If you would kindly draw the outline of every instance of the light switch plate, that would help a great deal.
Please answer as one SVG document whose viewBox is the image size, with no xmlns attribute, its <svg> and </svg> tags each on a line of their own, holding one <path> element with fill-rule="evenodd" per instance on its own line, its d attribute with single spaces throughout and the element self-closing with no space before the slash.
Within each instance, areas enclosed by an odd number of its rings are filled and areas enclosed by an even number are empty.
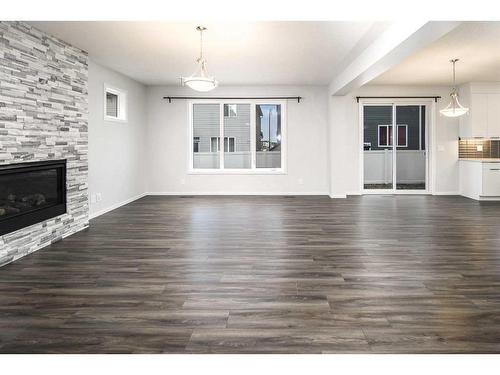
<svg viewBox="0 0 500 375">
<path fill-rule="evenodd" d="M 483 145 L 477 145 L 476 148 L 478 152 L 482 152 L 483 150 Z"/>
<path fill-rule="evenodd" d="M 445 151 L 445 147 L 442 145 L 438 145 L 438 151 L 441 152 Z"/>
</svg>

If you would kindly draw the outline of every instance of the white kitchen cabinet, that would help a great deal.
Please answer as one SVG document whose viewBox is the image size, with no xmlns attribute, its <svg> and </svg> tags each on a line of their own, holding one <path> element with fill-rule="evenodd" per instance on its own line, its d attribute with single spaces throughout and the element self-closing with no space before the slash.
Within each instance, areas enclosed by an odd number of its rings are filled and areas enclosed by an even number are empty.
<svg viewBox="0 0 500 375">
<path fill-rule="evenodd" d="M 500 200 L 500 160 L 495 162 L 483 161 L 485 159 L 478 159 L 474 160 L 468 159 L 461 159 L 459 166 L 459 178 L 460 194 L 467 197 L 478 200 Z"/>
<path fill-rule="evenodd" d="M 500 93 L 493 94 L 487 94 L 487 138 L 500 138 Z"/>
<path fill-rule="evenodd" d="M 488 197 L 495 196 L 500 196 L 500 163 L 482 163 L 482 196 Z"/>
<path fill-rule="evenodd" d="M 461 116 L 459 120 L 460 124 L 460 138 L 500 138 L 500 83 L 492 83 L 490 84 L 467 84 L 460 88 L 460 97 L 462 104 L 470 109 L 468 114 Z"/>
<path fill-rule="evenodd" d="M 459 190 L 461 195 L 472 199 L 479 200 L 482 192 L 482 163 L 478 161 L 460 160 L 459 165 Z"/>
<path fill-rule="evenodd" d="M 470 124 L 471 128 L 471 136 L 474 138 L 482 137 L 480 138 L 486 138 L 488 134 L 488 94 L 480 93 L 472 93 L 471 97 L 470 112 L 471 120 Z"/>
</svg>

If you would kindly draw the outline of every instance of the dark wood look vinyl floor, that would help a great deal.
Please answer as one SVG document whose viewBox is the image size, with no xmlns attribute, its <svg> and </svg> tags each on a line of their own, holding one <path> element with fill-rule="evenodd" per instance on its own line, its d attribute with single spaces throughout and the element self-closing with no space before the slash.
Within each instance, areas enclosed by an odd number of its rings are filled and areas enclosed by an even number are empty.
<svg viewBox="0 0 500 375">
<path fill-rule="evenodd" d="M 0 269 L 0 353 L 483 353 L 500 352 L 500 204 L 483 204 L 460 197 L 402 196 L 369 196 L 332 200 L 327 197 L 146 197 L 93 220 L 90 228 Z"/>
</svg>

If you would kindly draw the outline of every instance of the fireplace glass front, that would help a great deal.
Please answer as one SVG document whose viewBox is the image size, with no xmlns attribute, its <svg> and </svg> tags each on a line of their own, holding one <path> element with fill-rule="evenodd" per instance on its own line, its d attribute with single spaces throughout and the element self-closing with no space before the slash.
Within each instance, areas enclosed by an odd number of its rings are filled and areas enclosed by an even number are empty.
<svg viewBox="0 0 500 375">
<path fill-rule="evenodd" d="M 57 216 L 66 212 L 66 161 L 54 161 L 6 165 L 0 167 L 0 235 L 5 234 L 32 224 Z"/>
</svg>

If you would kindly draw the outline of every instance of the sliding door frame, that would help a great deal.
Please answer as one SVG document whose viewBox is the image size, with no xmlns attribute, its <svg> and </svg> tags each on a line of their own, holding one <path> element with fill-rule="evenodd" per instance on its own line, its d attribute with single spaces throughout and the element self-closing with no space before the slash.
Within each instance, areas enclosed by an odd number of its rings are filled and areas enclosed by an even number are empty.
<svg viewBox="0 0 500 375">
<path fill-rule="evenodd" d="M 382 195 L 387 194 L 417 194 L 424 195 L 433 193 L 435 182 L 435 140 L 435 102 L 431 99 L 420 100 L 398 99 L 361 99 L 358 104 L 359 118 L 359 158 L 360 162 L 359 175 L 359 187 L 361 194 L 378 194 Z M 426 153 L 425 168 L 426 190 L 397 190 L 397 142 L 393 141 L 397 138 L 397 129 L 395 125 L 397 120 L 396 115 L 396 110 L 397 106 L 425 106 L 425 139 Z M 364 185 L 364 106 L 392 106 L 392 121 L 391 126 L 393 127 L 392 168 L 392 189 L 365 189 Z"/>
</svg>

